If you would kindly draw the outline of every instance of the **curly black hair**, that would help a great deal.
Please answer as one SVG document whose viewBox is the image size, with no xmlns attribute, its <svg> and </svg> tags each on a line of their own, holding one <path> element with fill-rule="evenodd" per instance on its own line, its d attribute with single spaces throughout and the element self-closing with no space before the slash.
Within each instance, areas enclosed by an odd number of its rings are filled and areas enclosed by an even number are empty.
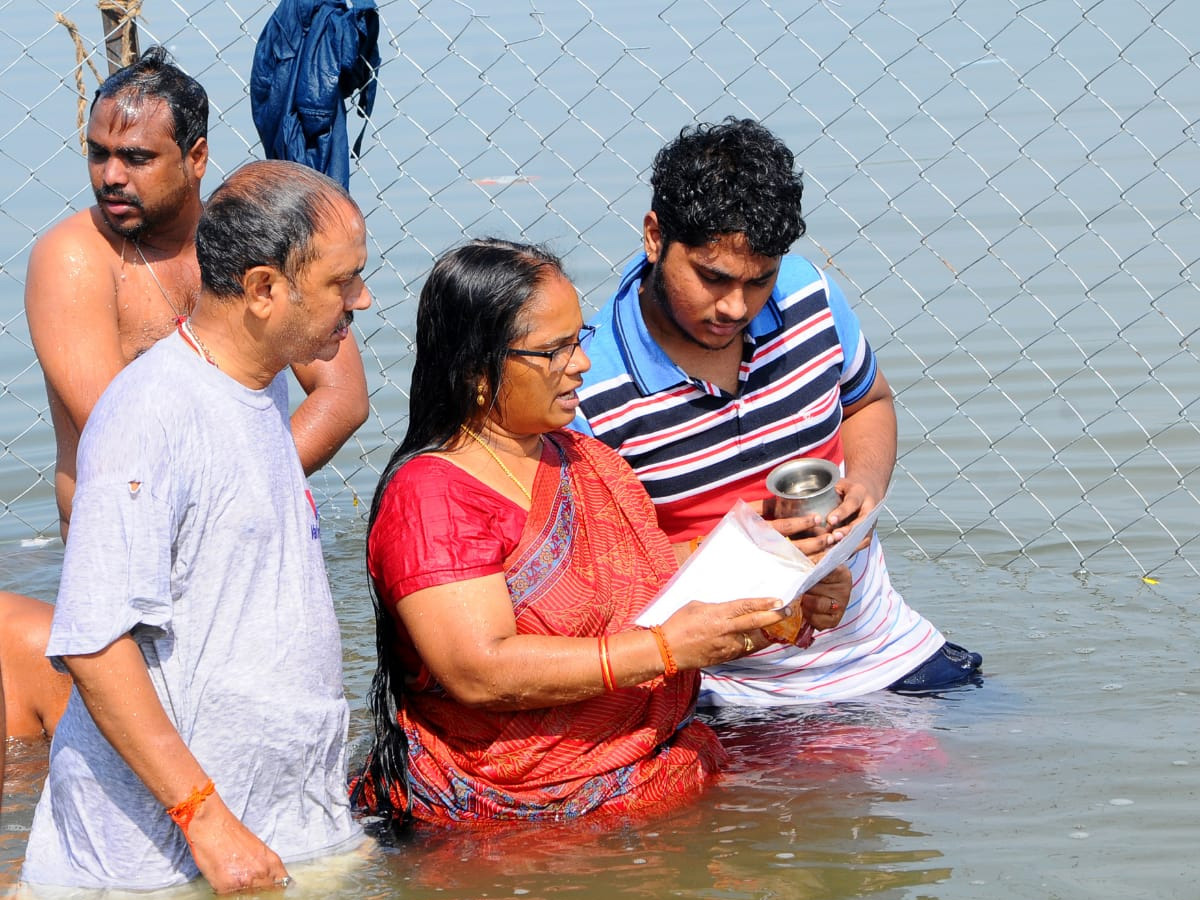
<svg viewBox="0 0 1200 900">
<path fill-rule="evenodd" d="M 802 178 L 794 168 L 795 157 L 782 141 L 755 120 L 730 117 L 719 123 L 684 128 L 676 139 L 659 150 L 654 160 L 651 179 L 653 191 L 651 209 L 657 216 L 665 247 L 677 240 L 688 246 L 702 246 L 725 234 L 745 234 L 752 252 L 766 257 L 782 257 L 806 229 L 801 214 Z"/>
</svg>

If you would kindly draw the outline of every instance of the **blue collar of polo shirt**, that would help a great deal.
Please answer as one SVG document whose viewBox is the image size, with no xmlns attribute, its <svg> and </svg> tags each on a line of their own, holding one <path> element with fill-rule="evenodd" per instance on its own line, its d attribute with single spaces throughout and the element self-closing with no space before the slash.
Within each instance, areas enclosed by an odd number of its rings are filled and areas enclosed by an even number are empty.
<svg viewBox="0 0 1200 900">
<path fill-rule="evenodd" d="M 643 275 L 649 263 L 643 250 L 632 260 L 623 273 L 614 300 L 614 332 L 630 373 L 640 392 L 644 395 L 660 392 L 691 381 L 688 375 L 672 361 L 650 334 L 640 308 L 639 293 Z M 746 332 L 754 341 L 777 330 L 784 324 L 778 308 L 778 287 L 775 287 L 761 311 L 750 323 Z"/>
</svg>

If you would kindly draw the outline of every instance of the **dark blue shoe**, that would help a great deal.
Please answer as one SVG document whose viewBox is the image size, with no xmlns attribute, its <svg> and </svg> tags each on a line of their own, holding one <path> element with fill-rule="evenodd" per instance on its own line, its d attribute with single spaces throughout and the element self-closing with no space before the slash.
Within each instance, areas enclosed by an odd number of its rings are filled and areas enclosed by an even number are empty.
<svg viewBox="0 0 1200 900">
<path fill-rule="evenodd" d="M 938 651 L 909 673 L 889 686 L 888 690 L 900 693 L 925 693 L 970 684 L 982 684 L 981 670 L 983 656 L 948 641 Z"/>
</svg>

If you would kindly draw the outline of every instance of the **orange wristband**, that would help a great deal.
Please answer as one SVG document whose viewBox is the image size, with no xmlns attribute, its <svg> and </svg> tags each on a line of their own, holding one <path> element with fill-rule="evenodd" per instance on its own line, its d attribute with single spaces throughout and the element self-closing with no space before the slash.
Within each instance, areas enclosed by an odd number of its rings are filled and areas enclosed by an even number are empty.
<svg viewBox="0 0 1200 900">
<path fill-rule="evenodd" d="M 167 810 L 167 814 L 179 826 L 186 839 L 188 828 L 200 806 L 216 790 L 211 777 L 204 786 L 193 790 L 183 801 Z"/>
<path fill-rule="evenodd" d="M 598 640 L 602 679 L 605 690 L 610 691 L 616 690 L 617 688 L 613 674 L 609 657 L 608 636 L 601 636 Z"/>
<path fill-rule="evenodd" d="M 657 642 L 661 658 L 664 664 L 664 677 L 670 677 L 674 675 L 679 671 L 676 663 L 673 657 L 661 626 L 656 625 L 649 629 Z"/>
</svg>

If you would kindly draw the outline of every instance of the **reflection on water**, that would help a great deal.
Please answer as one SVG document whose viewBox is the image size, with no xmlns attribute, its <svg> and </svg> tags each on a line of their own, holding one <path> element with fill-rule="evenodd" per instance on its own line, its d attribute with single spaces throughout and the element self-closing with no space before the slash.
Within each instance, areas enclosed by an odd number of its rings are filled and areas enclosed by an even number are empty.
<svg viewBox="0 0 1200 900">
<path fill-rule="evenodd" d="M 935 883 L 950 875 L 934 845 L 923 835 L 915 834 L 900 812 L 908 797 L 891 787 L 891 772 L 945 763 L 933 740 L 907 712 L 869 705 L 809 713 L 742 716 L 725 709 L 714 723 L 735 757 L 725 777 L 689 806 L 657 817 L 592 819 L 553 825 L 466 830 L 409 829 L 383 853 L 411 897 L 551 896 L 708 897 L 859 897 L 901 887 Z"/>
<path fill-rule="evenodd" d="M 7 741 L 4 775 L 3 810 L 0 820 L 0 884 L 11 885 L 16 879 L 35 805 L 45 777 L 49 740 L 14 740 Z"/>
</svg>

